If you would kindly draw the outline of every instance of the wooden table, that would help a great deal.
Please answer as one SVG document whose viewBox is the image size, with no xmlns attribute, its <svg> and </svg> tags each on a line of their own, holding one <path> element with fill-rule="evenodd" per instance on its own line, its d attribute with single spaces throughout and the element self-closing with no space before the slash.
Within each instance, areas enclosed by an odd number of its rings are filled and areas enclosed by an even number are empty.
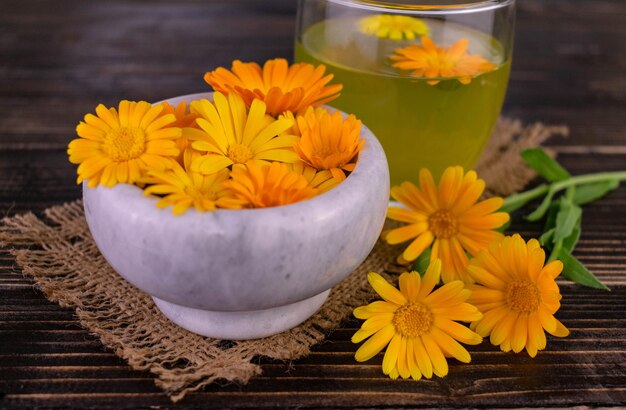
<svg viewBox="0 0 626 410">
<path fill-rule="evenodd" d="M 150 0 L 68 1 L 2 0 L 0 6 L 0 214 L 6 215 L 27 211 L 38 212 L 49 206 L 78 198 L 81 190 L 74 184 L 75 168 L 66 161 L 66 143 L 73 137 L 75 124 L 100 101 L 111 106 L 123 98 L 155 101 L 171 96 L 208 90 L 201 77 L 206 70 L 238 58 L 259 61 L 278 56 L 291 57 L 294 16 L 289 11 L 265 10 L 257 2 L 204 0 L 171 2 Z M 380 358 L 361 365 L 352 360 L 355 347 L 348 341 L 358 322 L 349 320 L 307 358 L 290 363 L 263 360 L 264 373 L 246 385 L 215 385 L 190 395 L 175 407 L 201 407 L 446 406 L 626 406 L 626 188 L 622 188 L 585 209 L 583 237 L 575 254 L 613 289 L 610 293 L 569 285 L 563 287 L 563 306 L 557 315 L 572 332 L 568 339 L 549 339 L 548 348 L 533 360 L 524 355 L 505 354 L 486 343 L 472 349 L 472 365 L 452 364 L 449 377 L 427 381 L 392 381 L 380 374 Z M 532 121 L 570 125 L 570 139 L 551 141 L 563 163 L 574 173 L 626 169 L 626 3 L 622 0 L 520 0 L 514 68 L 504 114 Z M 171 403 L 154 384 L 152 374 L 134 371 L 79 325 L 71 312 L 47 301 L 20 272 L 7 252 L 0 255 L 0 407 L 171 407 Z M 526 235 L 537 234 L 539 226 L 518 223 L 515 227 Z"/>
</svg>

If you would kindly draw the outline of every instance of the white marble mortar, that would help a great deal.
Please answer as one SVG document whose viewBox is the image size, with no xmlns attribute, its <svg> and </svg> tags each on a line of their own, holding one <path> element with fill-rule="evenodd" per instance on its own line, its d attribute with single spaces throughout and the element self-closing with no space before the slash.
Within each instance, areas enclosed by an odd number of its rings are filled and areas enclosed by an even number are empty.
<svg viewBox="0 0 626 410">
<path fill-rule="evenodd" d="M 133 185 L 119 184 L 112 188 L 83 186 L 84 209 L 90 230 L 101 253 L 117 272 L 136 287 L 152 296 L 160 310 L 171 320 L 183 328 L 205 336 L 236 340 L 265 337 L 294 327 L 314 314 L 327 298 L 330 288 L 342 280 L 365 259 L 375 244 L 382 229 L 388 204 L 389 176 L 386 158 L 381 145 L 369 129 L 363 127 L 362 134 L 366 141 L 355 170 L 343 183 L 326 193 L 304 202 L 273 208 L 241 210 L 223 210 L 201 213 L 192 209 L 180 216 L 174 216 L 170 209 L 156 208 L 157 197 L 145 197 L 141 189 Z M 203 98 L 211 98 L 211 93 L 190 95 L 167 100 L 171 104 Z"/>
</svg>

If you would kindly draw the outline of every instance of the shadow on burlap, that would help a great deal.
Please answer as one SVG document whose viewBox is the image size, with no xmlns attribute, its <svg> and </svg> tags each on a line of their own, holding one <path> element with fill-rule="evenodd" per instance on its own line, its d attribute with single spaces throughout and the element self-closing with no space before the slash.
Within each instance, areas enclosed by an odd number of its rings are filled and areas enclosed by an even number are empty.
<svg viewBox="0 0 626 410">
<path fill-rule="evenodd" d="M 275 359 L 292 360 L 308 354 L 311 346 L 320 342 L 348 316 L 356 306 L 367 303 L 372 297 L 366 278 L 368 271 L 384 271 L 400 251 L 379 242 L 362 265 L 333 289 L 328 300 L 314 316 L 296 328 L 268 338 L 250 341 L 228 342 L 202 337 L 179 328 L 159 313 L 150 297 L 139 291 L 115 273 L 99 252 L 90 234 L 85 220 L 81 200 L 47 209 L 41 219 L 31 213 L 3 219 L 0 229 L 0 245 L 10 248 L 24 274 L 33 278 L 48 299 L 75 310 L 81 325 L 99 337 L 102 343 L 128 362 L 134 369 L 148 370 L 157 376 L 156 382 L 174 402 L 187 394 L 220 379 L 245 383 L 253 376 L 261 373 L 261 367 L 252 361 L 255 357 L 264 356 Z M 501 119 L 497 125 L 494 134 L 477 167 L 478 175 L 485 179 L 490 193 L 506 195 L 523 188 L 535 175 L 520 159 L 519 150 L 539 145 L 552 135 L 567 135 L 567 128 L 545 126 L 539 123 L 525 127 L 518 121 Z"/>
</svg>

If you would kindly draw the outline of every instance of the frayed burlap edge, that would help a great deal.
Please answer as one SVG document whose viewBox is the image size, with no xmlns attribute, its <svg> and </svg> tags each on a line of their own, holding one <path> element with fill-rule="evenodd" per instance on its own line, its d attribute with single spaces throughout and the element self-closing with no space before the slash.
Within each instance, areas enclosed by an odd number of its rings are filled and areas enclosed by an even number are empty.
<svg viewBox="0 0 626 410">
<path fill-rule="evenodd" d="M 48 299 L 75 310 L 82 326 L 98 336 L 104 345 L 112 349 L 136 370 L 148 370 L 157 376 L 156 382 L 174 402 L 191 392 L 220 379 L 245 383 L 253 376 L 261 373 L 261 367 L 252 361 L 256 357 L 263 356 L 275 359 L 292 360 L 308 354 L 311 346 L 320 342 L 348 316 L 354 308 L 369 301 L 372 296 L 366 277 L 368 271 L 385 271 L 399 251 L 379 242 L 363 264 L 333 289 L 328 300 L 312 318 L 292 330 L 268 338 L 250 341 L 228 342 L 201 337 L 177 327 L 159 313 L 150 297 L 140 292 L 114 272 L 99 252 L 86 225 L 81 200 L 47 209 L 41 219 L 31 213 L 3 219 L 0 228 L 0 246 L 12 247 L 11 252 L 25 275 L 32 277 Z M 523 127 L 519 121 L 503 119 L 498 122 L 494 134 L 477 168 L 479 175 L 485 179 L 491 192 L 505 195 L 520 189 L 534 177 L 533 172 L 524 165 L 519 156 L 520 150 L 539 145 L 553 134 L 567 135 L 566 127 L 549 127 L 539 124 Z"/>
<path fill-rule="evenodd" d="M 568 137 L 569 131 L 566 126 L 547 126 L 539 122 L 524 127 L 521 121 L 505 118 L 501 118 L 496 124 L 492 137 L 485 149 L 476 167 L 477 174 L 485 180 L 489 193 L 504 196 L 523 189 L 537 174 L 525 164 L 520 156 L 520 152 L 528 148 L 537 147 L 552 136 Z M 547 150 L 551 155 L 555 153 Z"/>
</svg>

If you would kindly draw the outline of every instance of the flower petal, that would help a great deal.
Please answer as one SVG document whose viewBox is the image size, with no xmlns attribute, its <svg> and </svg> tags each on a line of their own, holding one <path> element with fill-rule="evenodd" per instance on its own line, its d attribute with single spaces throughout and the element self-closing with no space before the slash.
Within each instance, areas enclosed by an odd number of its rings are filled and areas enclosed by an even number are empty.
<svg viewBox="0 0 626 410">
<path fill-rule="evenodd" d="M 432 363 L 425 347 L 423 343 L 421 338 L 415 338 L 413 341 L 414 353 L 416 362 L 421 373 L 425 377 L 431 379 L 433 372 Z"/>
<path fill-rule="evenodd" d="M 517 353 L 524 349 L 528 338 L 528 314 L 520 314 L 512 330 L 511 345 L 512 350 Z"/>
<path fill-rule="evenodd" d="M 482 337 L 470 329 L 456 322 L 447 319 L 441 318 L 436 318 L 435 321 L 434 326 L 438 328 L 446 333 L 453 338 L 465 344 L 475 345 L 482 342 Z"/>
<path fill-rule="evenodd" d="M 396 366 L 397 360 L 399 354 L 402 336 L 396 333 L 391 340 L 387 348 L 383 359 L 382 368 L 384 374 L 389 375 Z"/>
<path fill-rule="evenodd" d="M 554 331 L 551 331 L 546 329 L 548 332 L 554 336 L 559 337 L 564 337 L 568 336 L 570 332 L 559 320 L 555 318 L 556 323 L 556 327 Z"/>
<path fill-rule="evenodd" d="M 375 272 L 370 272 L 368 275 L 368 280 L 373 289 L 385 300 L 389 302 L 394 303 L 398 305 L 403 305 L 407 303 L 407 299 L 399 290 L 394 287 L 381 276 Z"/>
<path fill-rule="evenodd" d="M 407 338 L 407 362 L 409 370 L 411 377 L 415 380 L 420 380 L 422 376 L 421 372 L 419 370 L 415 356 L 414 344 L 416 339 L 414 338 Z"/>
<path fill-rule="evenodd" d="M 427 247 L 431 245 L 434 239 L 433 233 L 429 231 L 425 231 L 406 248 L 402 255 L 404 259 L 408 261 L 412 261 L 418 258 Z M 387 240 L 389 241 L 389 236 L 387 236 Z"/>
<path fill-rule="evenodd" d="M 428 224 L 420 222 L 393 229 L 388 232 L 385 237 L 386 242 L 390 244 L 398 244 L 407 241 L 420 235 L 428 229 Z"/>
<path fill-rule="evenodd" d="M 417 298 L 421 284 L 421 278 L 418 272 L 413 271 L 411 272 L 406 272 L 400 275 L 399 280 L 399 286 L 400 290 L 406 298 L 410 301 L 415 301 Z"/>
<path fill-rule="evenodd" d="M 437 376 L 442 377 L 446 376 L 448 373 L 448 365 L 444 355 L 441 350 L 437 343 L 433 340 L 432 336 L 428 334 L 421 335 L 421 339 L 428 354 L 432 363 L 433 371 Z"/>
<path fill-rule="evenodd" d="M 411 223 L 427 222 L 427 217 L 425 214 L 413 211 L 409 209 L 397 207 L 389 207 L 387 211 L 387 218 L 400 222 Z"/>
<path fill-rule="evenodd" d="M 400 375 L 404 380 L 410 377 L 410 372 L 408 367 L 407 352 L 407 337 L 402 336 L 398 352 L 397 363 L 397 368 Z"/>
<path fill-rule="evenodd" d="M 395 333 L 394 325 L 390 324 L 383 328 L 371 337 L 362 345 L 360 347 L 355 354 L 356 361 L 361 362 L 369 360 L 381 351 L 391 340 Z"/>
<path fill-rule="evenodd" d="M 434 339 L 437 343 L 443 352 L 447 355 L 455 358 L 460 361 L 464 363 L 470 363 L 471 357 L 468 351 L 455 340 L 447 334 L 443 332 L 437 328 L 433 328 L 431 334 Z"/>
<path fill-rule="evenodd" d="M 439 283 L 441 271 L 441 259 L 431 260 L 430 264 L 427 270 L 422 279 L 421 286 L 418 295 L 417 299 L 421 300 L 430 294 L 435 286 Z"/>
</svg>

